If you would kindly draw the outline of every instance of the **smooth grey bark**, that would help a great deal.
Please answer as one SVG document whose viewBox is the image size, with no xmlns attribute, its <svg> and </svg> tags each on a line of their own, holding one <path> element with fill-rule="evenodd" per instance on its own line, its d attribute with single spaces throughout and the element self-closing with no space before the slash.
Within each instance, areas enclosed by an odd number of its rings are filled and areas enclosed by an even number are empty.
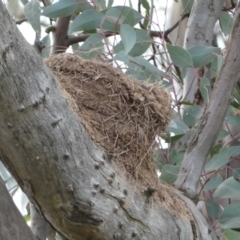
<svg viewBox="0 0 240 240">
<path fill-rule="evenodd" d="M 168 208 L 163 203 L 154 201 L 150 204 L 146 202 L 148 197 L 136 190 L 134 186 L 128 182 L 120 171 L 116 167 L 113 162 L 109 161 L 105 150 L 94 144 L 82 125 L 78 115 L 74 112 L 58 82 L 35 51 L 23 38 L 0 1 L 0 116 L 0 155 L 3 162 L 8 168 L 28 197 L 53 227 L 65 237 L 70 240 L 79 239 L 93 239 L 98 240 L 107 239 L 139 239 L 143 240 L 160 239 L 205 239 L 215 239 L 215 235 L 210 229 L 208 225 L 196 208 L 191 207 L 194 217 L 198 216 L 199 221 L 191 221 L 186 217 L 182 216 Z"/>
<path fill-rule="evenodd" d="M 239 77 L 240 55 L 239 57 L 240 39 L 240 8 L 237 6 L 234 18 L 234 24 L 230 38 L 225 59 L 213 89 L 209 105 L 205 112 L 198 129 L 194 135 L 187 149 L 181 169 L 175 184 L 175 186 L 185 192 L 189 197 L 194 198 L 198 193 L 199 180 L 207 157 L 217 137 L 223 122 L 228 107 L 232 98 L 232 93 L 235 85 Z"/>
<path fill-rule="evenodd" d="M 15 239 L 20 240 L 36 240 L 30 229 L 23 218 L 21 214 L 14 203 L 5 186 L 5 184 L 1 177 L 0 178 L 0 239 L 3 240 L 11 240 Z"/>
<path fill-rule="evenodd" d="M 33 204 L 30 204 L 31 218 L 31 229 L 35 236 L 36 236 L 37 240 L 46 240 L 48 232 L 48 224 L 41 214 L 38 212 Z"/>
<path fill-rule="evenodd" d="M 224 0 L 195 0 L 194 5 L 189 18 L 184 42 L 184 48 L 189 49 L 195 46 L 202 46 L 206 45 L 208 46 L 212 46 L 213 39 L 214 33 L 214 27 L 218 19 L 220 14 L 223 7 Z M 186 76 L 183 81 L 184 82 L 183 89 L 183 99 L 192 103 L 194 99 L 196 88 L 198 81 L 198 68 L 187 68 Z"/>
</svg>

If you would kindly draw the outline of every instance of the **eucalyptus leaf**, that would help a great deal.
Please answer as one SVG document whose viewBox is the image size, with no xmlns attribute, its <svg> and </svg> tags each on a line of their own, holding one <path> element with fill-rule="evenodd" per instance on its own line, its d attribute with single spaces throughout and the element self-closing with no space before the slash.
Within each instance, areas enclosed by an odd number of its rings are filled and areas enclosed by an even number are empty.
<svg viewBox="0 0 240 240">
<path fill-rule="evenodd" d="M 164 72 L 160 70 L 156 67 L 150 63 L 144 58 L 140 56 L 138 57 L 130 57 L 129 60 L 129 69 L 128 73 L 132 74 L 132 73 L 137 75 L 139 80 L 146 80 L 151 82 L 153 81 L 157 81 L 161 80 L 162 77 L 168 77 L 168 75 Z"/>
<path fill-rule="evenodd" d="M 206 203 L 206 207 L 208 215 L 208 216 L 213 220 L 219 219 L 218 218 L 220 214 L 220 208 L 219 204 L 217 204 L 214 200 L 209 198 L 210 199 L 207 199 Z"/>
<path fill-rule="evenodd" d="M 97 5 L 97 9 L 99 10 L 103 10 L 106 9 L 106 0 L 95 0 L 95 4 Z"/>
<path fill-rule="evenodd" d="M 167 49 L 170 56 L 172 60 L 174 65 L 180 68 L 189 67 L 193 67 L 193 62 L 191 57 L 189 53 L 184 48 L 177 46 L 172 46 L 171 44 L 167 43 Z"/>
<path fill-rule="evenodd" d="M 203 189 L 204 191 L 208 191 L 216 188 L 223 182 L 223 177 L 220 175 L 216 175 L 218 176 L 213 176 L 205 185 Z"/>
<path fill-rule="evenodd" d="M 224 129 L 221 129 L 219 133 L 216 141 L 220 141 L 221 140 L 225 137 L 229 135 L 229 132 Z"/>
<path fill-rule="evenodd" d="M 131 26 L 126 24 L 122 24 L 120 28 L 120 35 L 123 43 L 125 56 L 127 54 L 128 54 L 135 44 L 136 42 L 136 35 L 135 31 Z"/>
<path fill-rule="evenodd" d="M 221 215 L 219 219 L 219 222 L 222 228 L 239 228 L 240 218 L 240 202 L 236 202 L 231 204 L 227 206 L 226 206 Z"/>
<path fill-rule="evenodd" d="M 112 6 L 112 5 L 114 1 L 115 0 L 108 0 L 108 3 L 107 8 L 113 7 Z"/>
<path fill-rule="evenodd" d="M 235 180 L 240 181 L 240 168 L 236 168 L 232 170 L 233 172 L 233 176 Z"/>
<path fill-rule="evenodd" d="M 213 155 L 211 159 L 205 164 L 205 170 L 208 171 L 212 171 L 217 170 L 226 165 L 229 161 L 229 149 L 226 147 L 222 148 L 221 148 L 218 154 Z"/>
<path fill-rule="evenodd" d="M 140 2 L 144 8 L 148 11 L 150 10 L 150 6 L 147 0 L 140 0 Z"/>
<path fill-rule="evenodd" d="M 228 12 L 222 11 L 219 18 L 220 25 L 221 29 L 225 36 L 229 35 L 231 32 L 233 24 L 233 18 Z"/>
<path fill-rule="evenodd" d="M 239 240 L 240 238 L 240 233 L 236 231 L 229 229 L 224 229 L 224 236 L 226 240 Z"/>
<path fill-rule="evenodd" d="M 191 11 L 194 1 L 195 0 L 181 0 L 183 8 L 183 13 L 189 13 Z"/>
<path fill-rule="evenodd" d="M 194 126 L 197 122 L 202 116 L 203 112 L 203 108 L 197 105 L 192 105 L 194 106 L 189 106 L 185 108 L 184 109 L 183 117 L 183 121 L 186 125 L 190 127 Z"/>
<path fill-rule="evenodd" d="M 185 123 L 179 120 L 179 118 L 173 118 L 169 124 L 168 123 L 167 130 L 177 135 L 181 134 L 185 134 L 186 132 L 189 128 Z"/>
<path fill-rule="evenodd" d="M 70 26 L 70 32 L 81 31 L 89 31 L 100 27 L 100 25 L 104 16 L 102 13 L 95 10 L 87 10 L 85 11 L 76 17 Z"/>
<path fill-rule="evenodd" d="M 41 31 L 41 27 L 40 18 L 41 12 L 40 8 L 40 4 L 38 0 L 31 0 L 31 1 L 27 3 L 24 7 L 24 13 L 29 22 L 35 31 L 40 37 Z"/>
<path fill-rule="evenodd" d="M 131 26 L 133 26 L 137 24 L 142 18 L 141 14 L 139 13 L 135 10 L 129 7 L 125 6 L 115 6 L 101 12 L 105 15 L 101 28 L 108 31 L 119 32 L 121 24 L 128 24 Z"/>
<path fill-rule="evenodd" d="M 48 34 L 41 40 L 44 46 L 45 46 L 41 53 L 43 59 L 44 58 L 49 57 L 51 52 L 51 40 L 49 34 Z"/>
<path fill-rule="evenodd" d="M 69 16 L 73 14 L 74 12 L 83 11 L 91 9 L 94 9 L 92 5 L 86 0 L 81 0 L 80 2 L 76 0 L 61 0 L 59 1 L 54 3 L 46 8 L 45 9 L 41 14 L 47 17 L 54 18 Z"/>
<path fill-rule="evenodd" d="M 25 5 L 30 1 L 27 0 L 21 0 L 22 4 Z"/>
<path fill-rule="evenodd" d="M 78 53 L 79 51 L 78 55 L 79 55 L 83 58 L 88 59 L 92 59 L 92 58 L 101 60 L 101 58 L 100 58 L 102 53 L 104 44 L 103 43 L 103 38 L 102 34 L 98 33 L 97 33 L 90 35 L 80 47 Z M 76 50 L 75 52 L 77 52 Z"/>
<path fill-rule="evenodd" d="M 225 119 L 225 120 L 228 124 L 235 125 L 240 125 L 240 111 L 232 106 L 229 106 Z"/>
<path fill-rule="evenodd" d="M 147 51 L 147 50 L 151 44 L 152 43 L 152 39 L 150 37 L 146 32 L 146 31 L 140 29 L 136 29 L 135 31 L 136 37 L 136 42 L 132 49 L 130 50 L 129 55 L 133 57 L 140 56 Z M 114 47 L 114 52 L 117 53 L 123 50 L 124 49 L 122 40 L 115 46 Z"/>
<path fill-rule="evenodd" d="M 207 64 L 211 62 L 215 59 L 216 55 L 216 54 L 220 54 L 220 49 L 216 47 L 206 46 L 197 46 L 190 48 L 188 51 L 193 61 L 193 66 L 196 68 L 200 67 Z"/>
<path fill-rule="evenodd" d="M 166 164 L 166 165 L 163 166 L 161 173 L 160 179 L 165 182 L 169 184 L 170 184 L 174 183 L 177 178 L 178 172 L 179 174 L 180 166 L 175 166 Z"/>
<path fill-rule="evenodd" d="M 220 184 L 216 190 L 215 189 L 214 196 L 216 198 L 229 198 L 233 200 L 240 200 L 240 182 L 235 180 L 233 177 L 230 177 Z"/>
<path fill-rule="evenodd" d="M 208 87 L 210 86 L 210 82 L 208 78 L 203 77 L 201 78 L 200 79 L 200 92 L 203 98 L 205 104 L 207 105 L 209 102 L 209 98 Z"/>
</svg>

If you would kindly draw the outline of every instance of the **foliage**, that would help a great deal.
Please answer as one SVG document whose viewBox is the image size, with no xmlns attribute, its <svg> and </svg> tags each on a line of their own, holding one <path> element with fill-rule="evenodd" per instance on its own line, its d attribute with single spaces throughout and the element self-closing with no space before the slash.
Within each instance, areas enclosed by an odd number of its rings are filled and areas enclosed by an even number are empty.
<svg viewBox="0 0 240 240">
<path fill-rule="evenodd" d="M 139 10 L 123 5 L 113 6 L 114 1 L 99 0 L 95 1 L 60 0 L 47 7 L 42 5 L 36 0 L 22 1 L 25 5 L 24 10 L 27 19 L 37 34 L 41 35 L 40 16 L 49 17 L 54 23 L 57 18 L 72 15 L 68 31 L 70 37 L 76 38 L 80 35 L 89 36 L 83 41 L 76 42 L 71 45 L 74 53 L 88 59 L 98 59 L 110 62 L 130 75 L 138 79 L 163 84 L 171 90 L 173 97 L 173 116 L 165 135 L 160 137 L 166 141 L 164 145 L 162 139 L 159 143 L 159 147 L 155 152 L 156 158 L 161 174 L 161 180 L 171 184 L 176 180 L 183 158 L 191 137 L 200 123 L 204 110 L 211 100 L 210 91 L 216 80 L 223 61 L 222 50 L 219 46 L 195 46 L 187 50 L 179 46 L 175 46 L 163 39 L 163 33 L 158 29 L 158 38 L 153 38 L 153 34 L 150 29 L 159 25 L 151 22 L 151 2 L 147 0 L 139 1 Z M 208 215 L 212 222 L 218 222 L 222 228 L 226 229 L 225 236 L 229 239 L 239 239 L 239 233 L 231 229 L 239 228 L 240 208 L 240 194 L 239 169 L 229 169 L 229 163 L 238 157 L 240 150 L 238 139 L 235 139 L 236 146 L 229 146 L 226 142 L 226 137 L 232 137 L 229 131 L 230 125 L 240 126 L 240 87 L 238 84 L 234 90 L 234 96 L 225 119 L 226 129 L 222 129 L 211 151 L 202 174 L 202 190 L 198 193 L 202 196 L 209 195 L 205 200 Z M 202 69 L 207 66 L 210 75 L 199 77 L 199 86 L 198 90 L 201 102 L 188 103 L 178 97 L 176 86 L 172 82 L 177 82 L 180 86 L 188 68 Z M 220 33 L 221 41 L 225 42 L 230 33 L 233 22 L 232 12 L 222 11 L 219 17 Z M 49 56 L 52 42 L 49 32 L 42 40 L 45 47 L 42 52 L 43 57 Z M 181 0 L 185 13 L 190 12 L 194 1 Z M 8 175 L 4 175 L 4 171 L 0 164 L 1 174 L 11 189 Z M 222 205 L 219 199 L 225 199 L 229 200 L 229 205 Z M 140 11 L 141 7 L 146 11 L 145 16 Z M 221 141 L 225 139 L 225 144 Z"/>
</svg>

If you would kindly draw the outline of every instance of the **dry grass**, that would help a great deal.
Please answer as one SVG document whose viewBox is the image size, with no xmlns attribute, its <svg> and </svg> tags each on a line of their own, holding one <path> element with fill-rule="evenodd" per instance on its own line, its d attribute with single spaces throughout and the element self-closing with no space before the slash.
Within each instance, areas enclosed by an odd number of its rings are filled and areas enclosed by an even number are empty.
<svg viewBox="0 0 240 240">
<path fill-rule="evenodd" d="M 85 60 L 77 56 L 70 54 L 58 54 L 47 59 L 46 63 L 57 77 L 65 89 L 71 96 L 75 103 L 77 113 L 80 117 L 83 124 L 89 133 L 93 140 L 106 149 L 112 157 L 112 159 L 119 169 L 131 183 L 136 185 L 138 190 L 143 191 L 149 188 L 159 189 L 154 194 L 172 208 L 176 208 L 177 206 L 172 190 L 167 186 L 160 183 L 156 173 L 156 167 L 153 159 L 152 148 L 155 141 L 155 137 L 164 131 L 165 126 L 169 123 L 171 116 L 171 98 L 168 92 L 158 84 L 151 84 L 138 81 L 127 76 L 120 71 L 107 64 L 91 60 Z"/>
</svg>

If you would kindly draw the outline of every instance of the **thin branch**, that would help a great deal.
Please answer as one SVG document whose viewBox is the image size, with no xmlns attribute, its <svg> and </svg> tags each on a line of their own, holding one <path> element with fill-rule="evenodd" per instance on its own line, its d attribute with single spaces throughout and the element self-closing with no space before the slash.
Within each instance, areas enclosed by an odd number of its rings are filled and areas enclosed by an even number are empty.
<svg viewBox="0 0 240 240">
<path fill-rule="evenodd" d="M 25 18 L 15 21 L 16 24 L 19 25 L 26 21 L 29 21 Z"/>
<path fill-rule="evenodd" d="M 77 36 L 75 36 L 67 39 L 66 44 L 68 46 L 72 45 L 73 44 L 79 43 L 80 42 L 84 42 L 87 38 L 91 36 L 93 34 L 80 34 Z M 108 37 L 117 35 L 119 33 L 108 31 L 104 32 L 100 32 L 104 37 Z"/>
<path fill-rule="evenodd" d="M 61 51 L 65 48 L 63 47 L 68 47 L 67 42 L 69 37 L 68 36 L 68 29 L 71 18 L 71 16 L 66 16 L 68 17 L 61 17 L 57 19 L 56 28 L 54 34 L 54 53 L 60 53 L 65 51 Z M 60 49 L 59 47 L 60 45 Z"/>
</svg>

